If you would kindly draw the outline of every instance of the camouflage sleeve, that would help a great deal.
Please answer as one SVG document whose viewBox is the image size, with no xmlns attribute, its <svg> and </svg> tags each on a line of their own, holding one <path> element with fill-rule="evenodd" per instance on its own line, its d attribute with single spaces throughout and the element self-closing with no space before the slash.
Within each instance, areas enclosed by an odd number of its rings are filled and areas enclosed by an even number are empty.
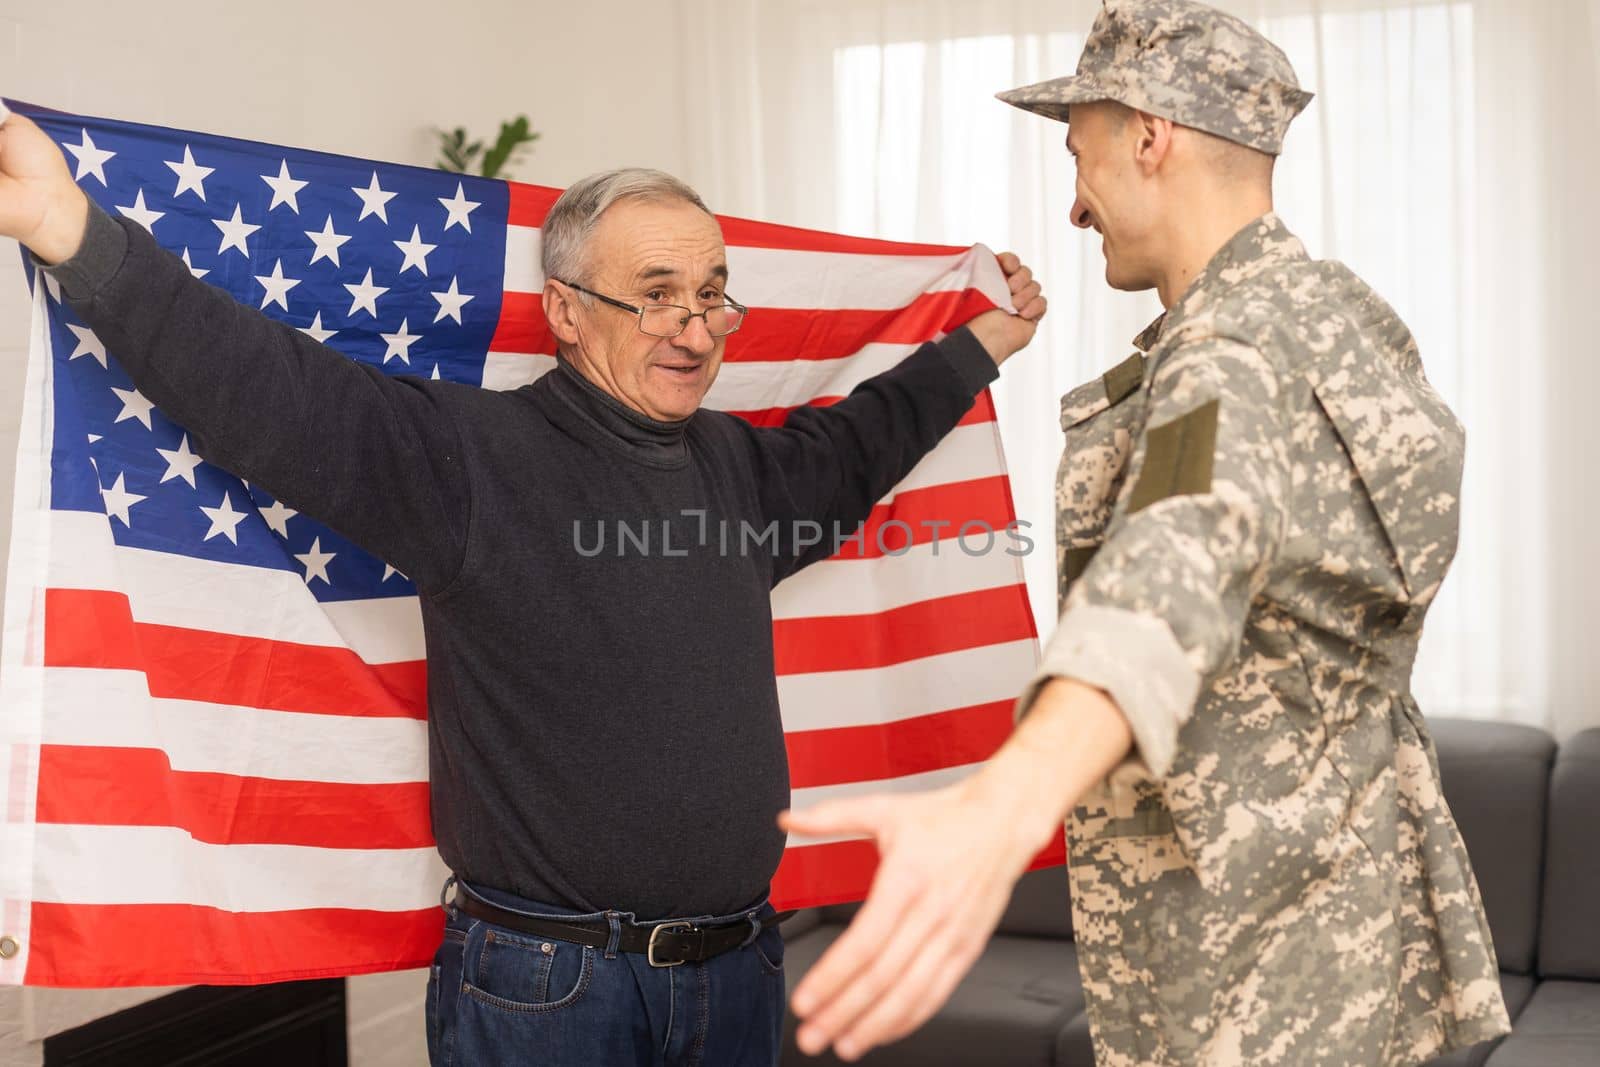
<svg viewBox="0 0 1600 1067">
<path fill-rule="evenodd" d="M 1276 370 L 1253 346 L 1213 335 L 1178 345 L 1157 367 L 1150 389 L 1150 414 L 1129 463 L 1130 489 L 1119 500 L 1103 543 L 1069 593 L 1058 628 L 1047 645 L 1039 673 L 1017 702 L 1017 716 L 1024 714 L 1042 684 L 1051 677 L 1071 677 L 1107 691 L 1130 722 L 1138 754 L 1154 777 L 1165 775 L 1173 760 L 1179 727 L 1191 713 L 1203 678 L 1223 668 L 1237 653 L 1250 601 L 1262 589 L 1282 538 L 1289 481 L 1288 433 Z"/>
</svg>

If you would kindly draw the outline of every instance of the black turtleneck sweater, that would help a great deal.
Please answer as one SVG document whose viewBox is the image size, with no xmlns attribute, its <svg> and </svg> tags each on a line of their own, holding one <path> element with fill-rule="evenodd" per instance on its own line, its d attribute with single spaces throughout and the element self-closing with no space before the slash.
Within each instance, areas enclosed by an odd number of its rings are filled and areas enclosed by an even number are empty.
<svg viewBox="0 0 1600 1067">
<path fill-rule="evenodd" d="M 442 858 L 464 879 L 569 908 L 631 910 L 642 919 L 733 912 L 763 897 L 785 844 L 774 818 L 790 797 L 776 692 L 769 593 L 775 582 L 832 552 L 830 541 L 796 551 L 792 523 L 807 519 L 848 532 L 953 427 L 997 369 L 967 329 L 926 346 L 830 408 L 800 408 L 782 427 L 762 429 L 709 409 L 680 422 L 658 423 L 626 408 L 568 366 L 508 393 L 380 373 L 252 310 L 199 280 L 136 225 L 95 210 L 80 253 L 54 270 L 66 297 L 149 399 L 191 434 L 197 452 L 384 558 L 418 586 L 427 645 L 432 823 Z M 756 537 L 778 522 L 777 552 Z"/>
</svg>

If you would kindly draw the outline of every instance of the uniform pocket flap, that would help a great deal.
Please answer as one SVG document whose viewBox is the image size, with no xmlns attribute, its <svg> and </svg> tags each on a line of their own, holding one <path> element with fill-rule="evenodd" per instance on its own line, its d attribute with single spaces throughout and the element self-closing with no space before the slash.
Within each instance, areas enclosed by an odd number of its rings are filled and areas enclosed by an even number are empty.
<svg viewBox="0 0 1600 1067">
<path fill-rule="evenodd" d="M 1073 388 L 1061 398 L 1061 429 L 1067 430 L 1103 411 L 1110 406 L 1102 380 L 1097 378 Z"/>
<path fill-rule="evenodd" d="M 1464 453 L 1464 433 L 1458 421 L 1424 379 L 1404 373 L 1382 358 L 1369 358 L 1352 365 L 1346 352 L 1341 360 L 1326 359 L 1307 368 L 1315 395 L 1348 453 L 1390 545 L 1405 587 L 1413 602 L 1430 601 L 1454 556 L 1458 541 L 1459 499 Z"/>
</svg>

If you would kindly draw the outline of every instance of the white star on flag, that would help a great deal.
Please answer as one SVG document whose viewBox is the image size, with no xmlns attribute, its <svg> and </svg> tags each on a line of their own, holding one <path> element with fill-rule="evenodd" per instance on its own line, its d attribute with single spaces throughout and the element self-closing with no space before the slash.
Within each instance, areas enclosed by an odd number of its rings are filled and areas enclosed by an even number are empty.
<svg viewBox="0 0 1600 1067">
<path fill-rule="evenodd" d="M 409 580 L 406 575 L 399 571 L 391 565 L 385 564 L 385 570 L 381 581 L 386 582 L 391 576 L 398 575 L 403 579 Z"/>
<path fill-rule="evenodd" d="M 174 199 L 186 191 L 191 191 L 197 195 L 201 201 L 205 201 L 206 197 L 203 182 L 205 178 L 214 172 L 215 168 L 199 166 L 194 160 L 190 146 L 185 145 L 182 162 L 163 161 L 178 176 L 178 185 L 173 195 Z"/>
<path fill-rule="evenodd" d="M 459 182 L 454 199 L 437 198 L 439 203 L 447 209 L 447 218 L 444 228 L 446 232 L 454 225 L 460 224 L 469 234 L 471 232 L 470 213 L 482 204 L 468 200 L 464 197 L 464 184 Z"/>
<path fill-rule="evenodd" d="M 77 338 L 78 343 L 68 360 L 85 355 L 93 356 L 103 368 L 107 367 L 107 353 L 104 345 L 89 328 L 68 323 L 67 327 Z"/>
<path fill-rule="evenodd" d="M 377 215 L 383 222 L 387 223 L 386 204 L 397 194 L 381 190 L 376 172 L 374 170 L 369 186 L 365 189 L 352 186 L 352 190 L 362 201 L 363 207 L 357 221 L 363 220 L 371 214 Z"/>
<path fill-rule="evenodd" d="M 363 282 L 358 285 L 344 284 L 345 288 L 352 294 L 353 302 L 347 316 L 351 316 L 359 309 L 366 309 L 375 319 L 377 316 L 376 299 L 390 290 L 386 287 L 380 287 L 373 284 L 372 271 L 370 267 L 366 272 Z"/>
<path fill-rule="evenodd" d="M 403 318 L 400 332 L 395 334 L 381 334 L 388 346 L 383 360 L 385 364 L 392 358 L 397 357 L 406 364 L 410 365 L 409 348 L 422 335 L 413 335 L 408 333 L 408 319 Z"/>
<path fill-rule="evenodd" d="M 309 263 L 314 264 L 323 258 L 330 259 L 336 267 L 341 266 L 339 255 L 339 247 L 350 240 L 350 236 L 337 234 L 333 229 L 331 215 L 329 213 L 322 231 L 304 231 L 316 246 Z"/>
<path fill-rule="evenodd" d="M 204 461 L 201 457 L 191 451 L 186 433 L 184 434 L 178 450 L 156 449 L 169 466 L 159 481 L 163 484 L 172 479 L 181 477 L 193 488 L 197 487 L 193 471 Z"/>
<path fill-rule="evenodd" d="M 458 289 L 457 280 L 454 276 L 447 292 L 434 292 L 430 294 L 439 302 L 440 306 L 433 322 L 437 323 L 448 315 L 458 324 L 462 324 L 461 309 L 464 305 L 475 297 L 471 295 L 461 294 Z"/>
<path fill-rule="evenodd" d="M 210 273 L 209 269 L 196 268 L 192 265 L 188 248 L 184 247 L 181 258 L 193 276 L 197 278 L 203 278 Z"/>
<path fill-rule="evenodd" d="M 117 211 L 123 215 L 131 219 L 153 234 L 153 226 L 156 221 L 163 217 L 165 213 L 152 210 L 146 207 L 143 190 L 139 189 L 136 194 L 135 203 L 131 206 L 117 205 Z"/>
<path fill-rule="evenodd" d="M 287 205 L 298 215 L 297 193 L 308 185 L 307 181 L 293 179 L 288 169 L 286 160 L 281 160 L 279 173 L 276 177 L 265 175 L 259 175 L 273 190 L 273 199 L 268 208 L 269 212 L 281 205 Z"/>
<path fill-rule="evenodd" d="M 279 537 L 287 539 L 287 523 L 289 519 L 296 516 L 299 512 L 288 508 L 280 501 L 276 501 L 269 507 L 260 509 L 260 513 L 267 524 Z"/>
<path fill-rule="evenodd" d="M 320 343 L 326 343 L 328 339 L 335 335 L 338 331 L 327 329 L 321 325 L 320 310 L 315 313 L 313 321 L 309 326 L 299 328 L 300 332 L 304 333 Z"/>
<path fill-rule="evenodd" d="M 240 206 L 236 205 L 231 220 L 211 220 L 224 235 L 217 253 L 220 255 L 231 247 L 237 249 L 248 258 L 250 254 L 247 245 L 247 238 L 260 229 L 260 226 L 243 222 Z"/>
<path fill-rule="evenodd" d="M 327 566 L 337 554 L 323 552 L 320 548 L 320 537 L 316 537 L 308 553 L 295 555 L 307 568 L 305 579 L 308 586 L 314 578 L 319 578 L 331 587 L 331 582 L 327 573 Z"/>
<path fill-rule="evenodd" d="M 108 518 L 118 518 L 124 526 L 131 529 L 129 510 L 131 506 L 147 499 L 146 497 L 128 492 L 125 487 L 125 474 L 119 473 L 113 486 L 109 489 L 101 488 L 104 506 Z"/>
<path fill-rule="evenodd" d="M 219 535 L 226 536 L 232 544 L 237 545 L 237 527 L 248 515 L 248 511 L 240 512 L 233 509 L 229 494 L 225 492 L 223 500 L 217 508 L 201 506 L 200 510 L 211 520 L 211 527 L 202 539 L 207 540 Z"/>
<path fill-rule="evenodd" d="M 425 277 L 427 273 L 427 255 L 436 249 L 436 245 L 422 242 L 420 238 L 420 228 L 414 224 L 412 236 L 408 242 L 394 241 L 395 246 L 404 253 L 404 261 L 399 272 L 403 274 L 406 270 L 416 267 Z"/>
<path fill-rule="evenodd" d="M 104 164 L 115 157 L 116 153 L 98 148 L 85 128 L 82 132 L 82 142 L 77 145 L 67 144 L 63 146 L 77 158 L 77 166 L 74 179 L 79 182 L 87 175 L 93 174 L 104 186 L 108 185 L 104 170 Z"/>
<path fill-rule="evenodd" d="M 119 423 L 128 419 L 137 419 L 148 429 L 152 429 L 151 414 L 154 405 L 136 389 L 128 390 L 112 387 L 112 391 L 121 399 L 122 407 L 113 423 Z"/>
<path fill-rule="evenodd" d="M 266 291 L 259 308 L 264 309 L 271 303 L 276 303 L 286 311 L 288 310 L 287 293 L 301 283 L 299 279 L 286 278 L 282 272 L 281 257 L 276 263 L 272 276 L 255 276 L 255 280 L 263 286 Z"/>
</svg>

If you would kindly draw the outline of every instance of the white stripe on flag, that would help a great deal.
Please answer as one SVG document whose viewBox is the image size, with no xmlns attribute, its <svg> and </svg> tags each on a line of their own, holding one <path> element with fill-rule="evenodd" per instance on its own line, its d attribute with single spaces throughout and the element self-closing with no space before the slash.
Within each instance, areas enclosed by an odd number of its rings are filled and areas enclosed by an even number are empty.
<svg viewBox="0 0 1600 1067">
<path fill-rule="evenodd" d="M 883 667 L 784 675 L 776 678 L 784 731 L 793 732 L 892 722 L 959 708 L 1014 699 L 1037 668 L 1038 652 L 1035 639 L 1024 639 L 925 657 Z"/>
<path fill-rule="evenodd" d="M 706 408 L 727 411 L 756 411 L 774 408 L 790 408 L 806 404 L 819 397 L 846 396 L 861 382 L 895 366 L 920 346 L 911 343 L 868 343 L 851 356 L 829 360 L 751 361 L 725 362 L 704 401 Z M 554 356 L 491 352 L 487 355 L 482 386 L 501 391 L 525 386 L 555 367 Z"/>
<path fill-rule="evenodd" d="M 35 819 L 39 765 L 38 735 L 41 730 L 44 592 L 51 548 L 49 460 L 54 433 L 53 360 L 43 275 L 36 275 L 32 300 L 29 342 L 17 453 L 9 561 L 0 632 L 0 778 L 0 858 L 0 921 L 21 950 L 0 961 L 0 984 L 21 985 L 31 953 L 31 908 L 38 857 L 32 825 Z"/>
<path fill-rule="evenodd" d="M 897 365 L 918 348 L 915 344 L 873 342 L 866 345 L 850 356 L 831 360 L 753 361 L 724 363 L 705 400 L 707 406 L 718 410 L 755 411 L 773 408 L 790 408 L 809 403 L 817 397 L 846 396 L 860 383 Z"/>
<path fill-rule="evenodd" d="M 48 584 L 53 588 L 120 589 L 128 595 L 133 618 L 138 622 L 319 646 L 349 648 L 368 664 L 416 661 L 426 655 L 417 597 L 313 603 L 300 576 L 293 572 L 208 560 L 114 544 L 104 515 L 60 510 L 49 515 L 53 550 Z M 916 546 L 901 556 L 823 562 L 781 584 L 773 597 L 776 618 L 870 613 L 924 600 L 1008 584 L 1017 580 L 1017 561 L 1004 550 L 1015 545 L 1002 533 L 989 554 L 967 558 L 951 537 L 940 542 L 940 559 L 933 559 L 931 545 Z M 1001 474 L 1002 469 L 991 424 L 959 427 L 896 488 L 895 492 Z"/>
<path fill-rule="evenodd" d="M 488 352 L 481 384 L 483 388 L 499 391 L 509 391 L 530 383 L 555 368 L 555 357 L 548 355 Z"/>
<path fill-rule="evenodd" d="M 417 719 L 299 713 L 149 696 L 143 673 L 99 668 L 52 667 L 43 669 L 45 705 L 41 742 L 48 745 L 160 749 L 175 771 L 225 774 L 276 780 L 357 784 L 415 783 L 428 781 L 427 724 Z M 117 709 L 115 716 L 98 713 L 109 706 Z"/>
<path fill-rule="evenodd" d="M 52 542 L 55 547 L 48 584 L 54 588 L 121 590 L 128 595 L 134 621 L 303 644 L 351 649 L 367 664 L 416 661 L 426 656 L 419 604 L 415 596 L 315 603 L 301 575 L 288 571 L 209 560 L 113 544 L 105 515 L 60 511 L 51 513 Z"/>
<path fill-rule="evenodd" d="M 885 504 L 900 493 L 951 483 L 998 476 L 1005 473 L 996 426 L 992 422 L 956 427 L 941 443 L 915 466 L 909 475 L 884 498 Z"/>
<path fill-rule="evenodd" d="M 197 841 L 182 829 L 165 827 L 40 824 L 35 827 L 38 872 L 35 901 L 81 905 L 194 904 L 241 912 L 328 908 L 409 911 L 438 905 L 438 890 L 448 873 L 434 848 L 400 849 L 333 849 L 308 846 L 251 844 L 216 845 Z"/>
<path fill-rule="evenodd" d="M 1015 543 L 1000 535 L 993 550 L 985 555 L 951 560 L 951 555 L 963 555 L 952 535 L 942 538 L 936 547 L 932 542 L 912 546 L 901 555 L 862 559 L 832 559 L 813 564 L 775 586 L 772 598 L 774 619 L 789 619 L 873 614 L 924 601 L 1021 583 L 1020 559 L 1004 554 Z M 972 545 L 982 544 L 975 537 Z"/>
<path fill-rule="evenodd" d="M 75 574 L 58 574 L 55 588 L 114 588 L 117 575 L 123 577 L 133 619 L 139 623 L 186 628 L 203 628 L 210 632 L 325 647 L 348 647 L 369 664 L 417 661 L 426 655 L 417 597 L 315 603 L 294 574 L 124 546 L 108 546 L 108 553 L 83 552 Z M 991 553 L 966 558 L 949 529 L 936 548 L 932 543 L 916 544 L 901 554 L 862 559 L 834 559 L 817 563 L 777 585 L 771 598 L 775 620 L 870 614 L 924 601 L 1010 585 L 1020 581 L 1017 560 L 1005 553 L 1016 544 L 1000 533 Z M 71 545 L 104 518 L 84 513 L 58 512 L 53 516 L 58 544 Z M 249 583 L 261 583 L 259 596 L 227 595 Z"/>
<path fill-rule="evenodd" d="M 976 257 L 990 254 L 968 250 L 943 256 L 912 256 L 791 250 L 728 245 L 729 294 L 744 305 L 759 308 L 890 310 L 908 306 L 925 293 L 964 290 L 969 285 L 989 282 L 982 272 L 971 269 Z M 504 291 L 535 294 L 543 290 L 545 280 L 540 264 L 540 230 L 512 225 L 507 232 Z"/>
<path fill-rule="evenodd" d="M 282 780 L 366 784 L 424 781 L 427 777 L 425 723 L 412 719 L 307 714 L 148 696 L 142 674 L 130 671 L 56 667 L 43 672 L 47 712 L 42 727 L 43 744 L 162 749 L 175 770 L 220 773 Z M 1037 648 L 1032 638 L 926 657 L 886 667 L 789 675 L 777 678 L 785 730 L 800 731 L 889 722 L 1013 698 L 1037 667 Z M 95 716 L 90 708 L 118 706 L 118 716 Z M 362 752 L 362 761 L 349 760 L 350 752 Z"/>
</svg>

